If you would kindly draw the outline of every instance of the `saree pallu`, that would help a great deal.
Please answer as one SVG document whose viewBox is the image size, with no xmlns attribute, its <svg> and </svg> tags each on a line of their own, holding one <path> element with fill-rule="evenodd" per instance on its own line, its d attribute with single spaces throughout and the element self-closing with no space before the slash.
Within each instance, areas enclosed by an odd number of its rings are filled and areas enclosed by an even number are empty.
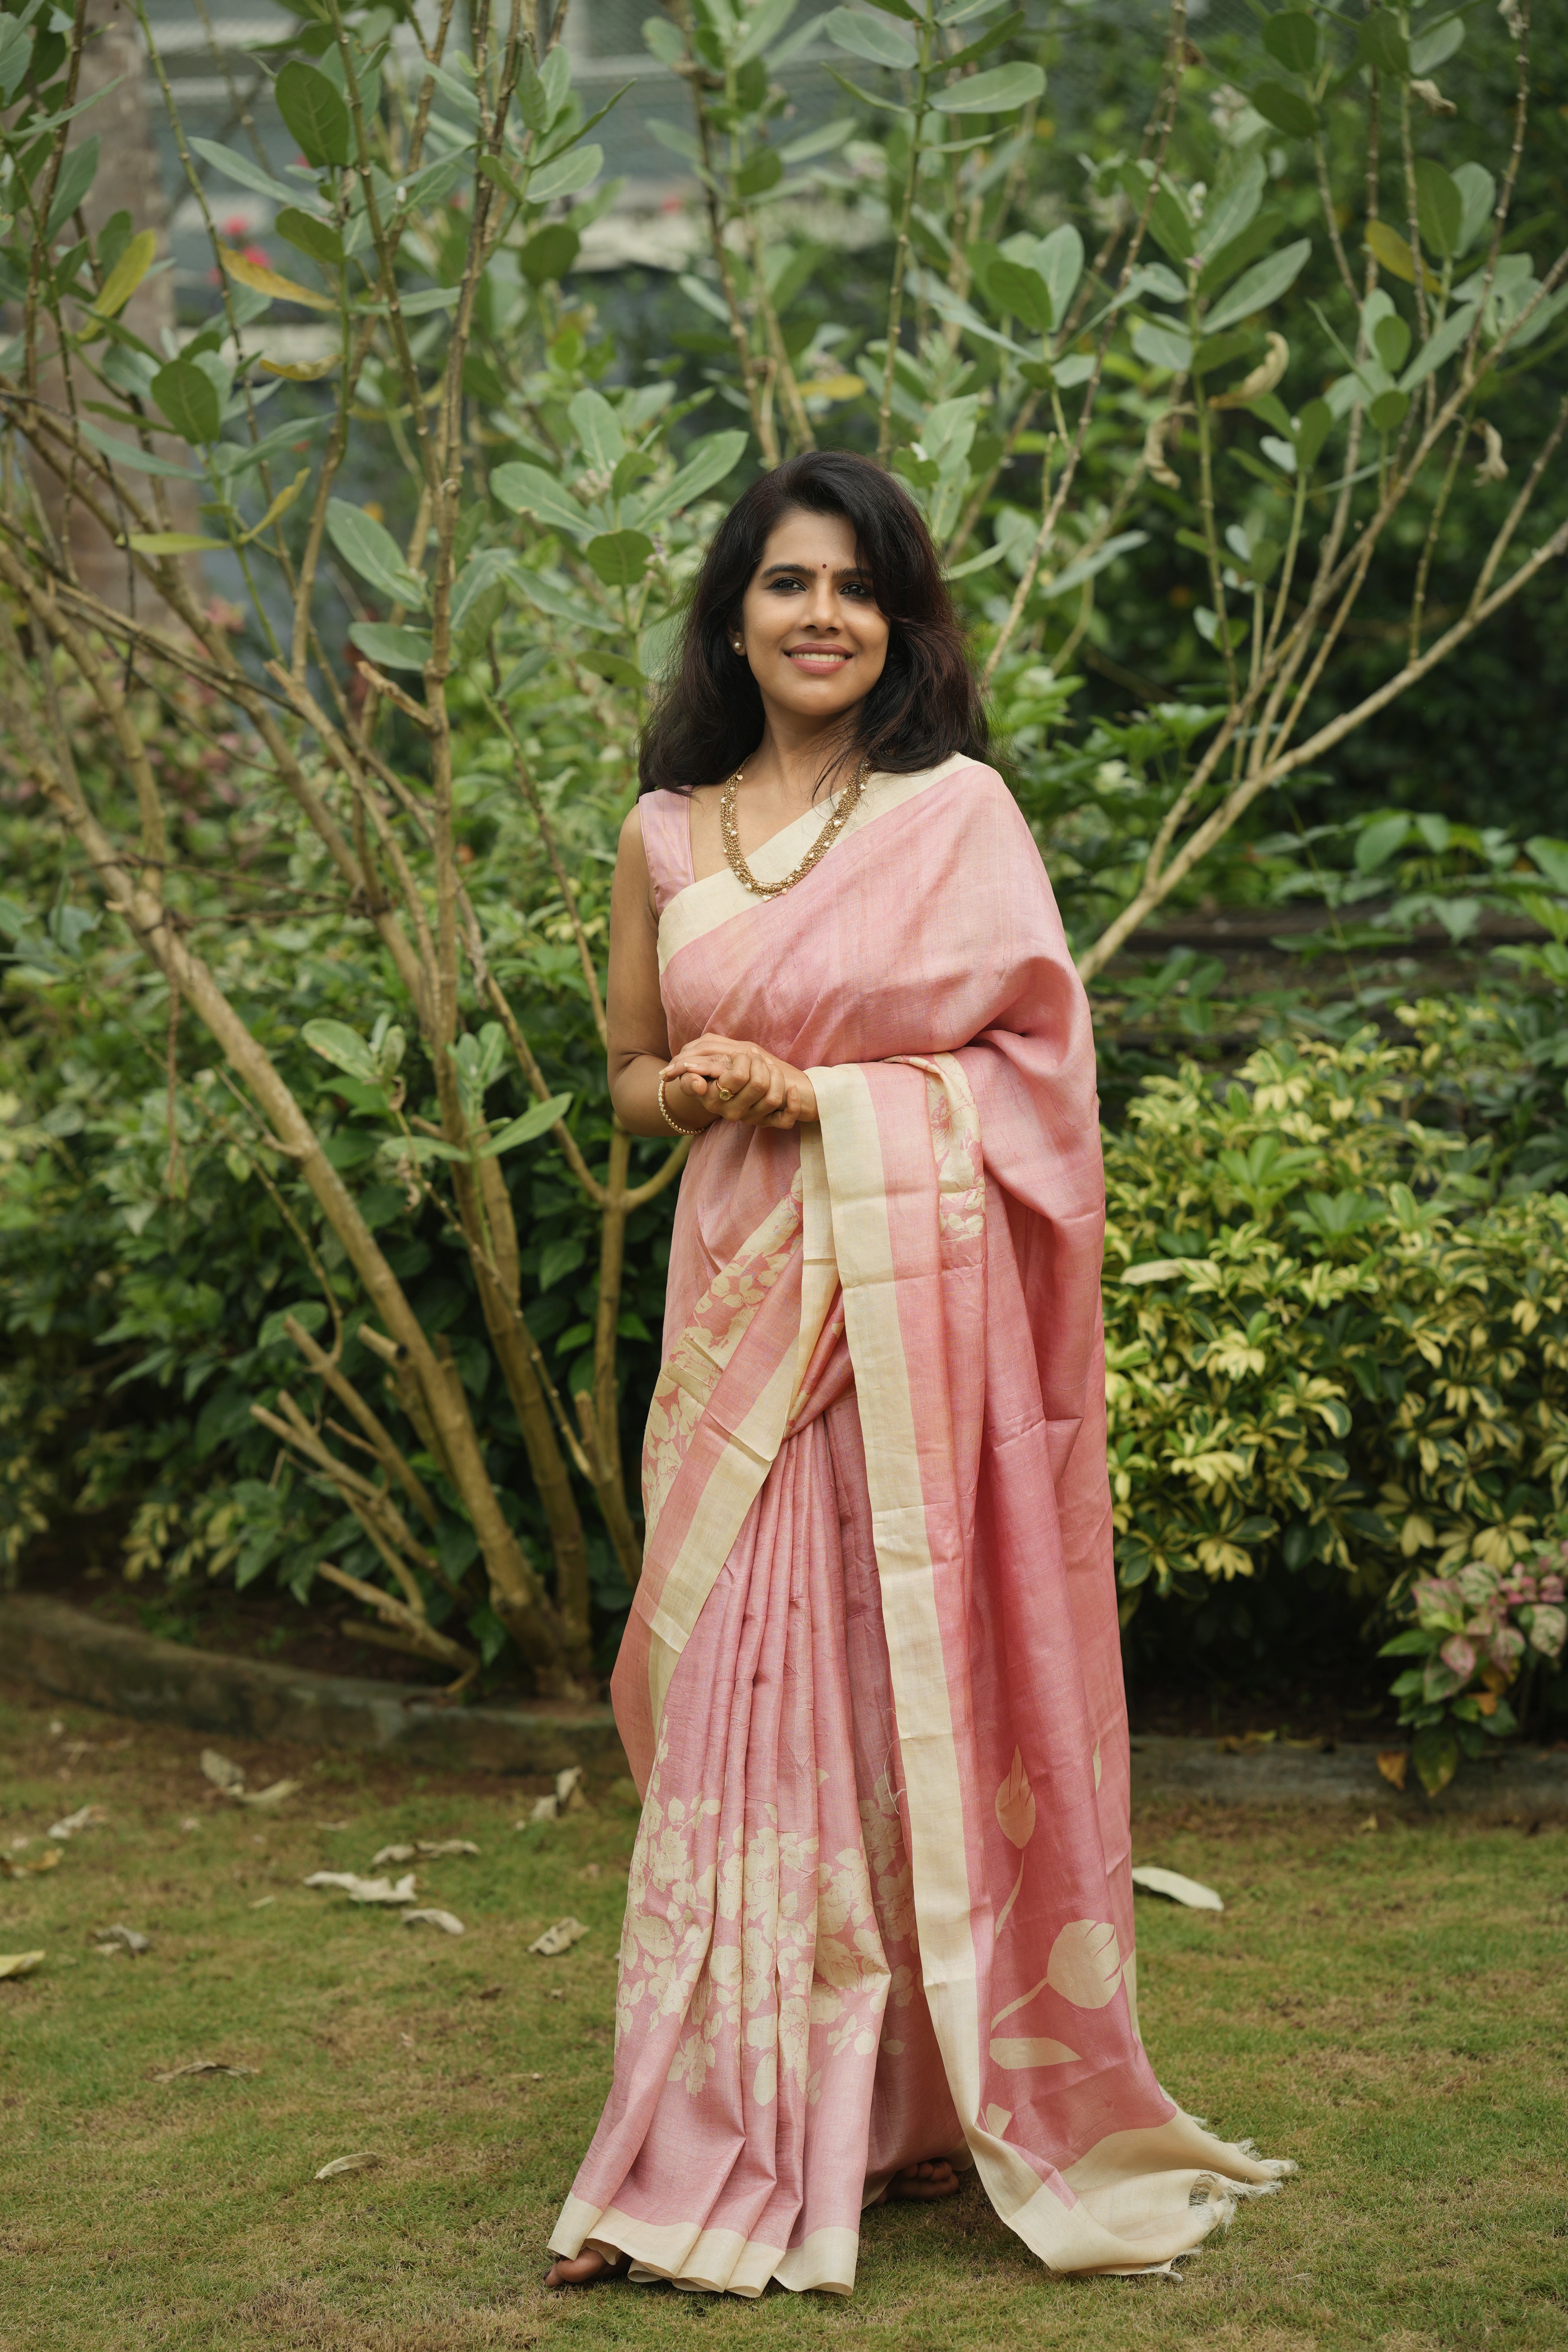
<svg viewBox="0 0 1568 2352">
<path fill-rule="evenodd" d="M 784 896 L 759 901 L 728 872 L 692 880 L 686 802 L 659 793 L 641 803 L 671 1045 L 709 1031 L 759 1042 L 813 1076 L 820 1123 L 787 1132 L 716 1125 L 692 1147 L 672 1235 L 664 1355 L 645 1441 L 646 1560 L 612 1684 L 617 1721 L 644 1802 L 621 1940 L 614 2086 L 551 2246 L 629 2255 L 634 2277 L 755 2296 L 768 2284 L 850 2291 L 862 2210 L 906 2164 L 940 2156 L 977 2169 L 996 2212 L 1055 2271 L 1163 2269 L 1289 2168 L 1214 2138 L 1160 2090 L 1139 2039 L 1129 1822 L 1129 1751 L 1111 1553 L 1100 1297 L 1103 1198 L 1089 1014 L 1033 838 L 998 775 L 959 757 L 921 775 L 874 777 L 829 856 Z M 750 857 L 759 880 L 789 873 L 823 822 L 814 810 Z"/>
</svg>

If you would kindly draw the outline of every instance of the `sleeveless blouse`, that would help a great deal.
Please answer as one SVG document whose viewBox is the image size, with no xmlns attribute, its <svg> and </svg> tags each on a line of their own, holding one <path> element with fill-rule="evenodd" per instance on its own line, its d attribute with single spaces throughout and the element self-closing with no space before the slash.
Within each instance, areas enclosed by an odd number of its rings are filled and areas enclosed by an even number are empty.
<svg viewBox="0 0 1568 2352">
<path fill-rule="evenodd" d="M 661 918 L 668 902 L 695 880 L 690 845 L 689 797 L 661 789 L 642 794 L 638 806 L 646 857 L 653 886 L 657 916 Z"/>
</svg>

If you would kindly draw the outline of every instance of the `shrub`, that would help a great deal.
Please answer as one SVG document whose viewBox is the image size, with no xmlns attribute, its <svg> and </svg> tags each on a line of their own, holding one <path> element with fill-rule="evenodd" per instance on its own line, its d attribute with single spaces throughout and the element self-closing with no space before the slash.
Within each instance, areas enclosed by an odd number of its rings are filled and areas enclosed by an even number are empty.
<svg viewBox="0 0 1568 2352">
<path fill-rule="evenodd" d="M 1434 1555 L 1438 1572 L 1474 1558 L 1504 1570 L 1533 1550 L 1562 1511 L 1568 1477 L 1568 1198 L 1538 1191 L 1496 1192 L 1490 1141 L 1429 1119 L 1444 1046 L 1434 1041 L 1390 1045 L 1368 1029 L 1345 1045 L 1307 1038 L 1260 1048 L 1226 1084 L 1193 1066 L 1149 1080 L 1108 1150 L 1107 1339 L 1110 1440 L 1124 1622 L 1148 1593 L 1196 1599 L 1216 1584 L 1312 1572 L 1345 1580 L 1372 1612 Z"/>
<path fill-rule="evenodd" d="M 1500 1570 L 1486 1559 L 1468 1561 L 1452 1575 L 1417 1578 L 1411 1591 L 1415 1622 L 1383 1646 L 1382 1655 L 1421 1659 L 1396 1677 L 1392 1693 L 1400 1702 L 1400 1721 L 1415 1732 L 1408 1756 L 1428 1794 L 1436 1794 L 1452 1779 L 1462 1753 L 1473 1760 L 1484 1753 L 1488 1738 L 1508 1737 L 1528 1720 L 1541 1670 L 1561 1663 L 1568 1629 L 1563 1605 L 1568 1542 L 1539 1555 L 1532 1569 Z M 1563 1697 L 1561 1675 L 1541 1696 L 1547 1705 Z M 1503 1695 L 1512 1687 L 1520 1702 L 1518 1715 Z M 1398 1768 L 1406 1759 L 1389 1759 Z"/>
</svg>

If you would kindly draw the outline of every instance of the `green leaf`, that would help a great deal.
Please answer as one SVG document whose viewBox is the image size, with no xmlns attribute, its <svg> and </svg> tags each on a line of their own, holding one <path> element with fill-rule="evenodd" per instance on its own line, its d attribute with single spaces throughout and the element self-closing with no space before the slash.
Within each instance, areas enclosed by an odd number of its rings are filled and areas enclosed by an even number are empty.
<svg viewBox="0 0 1568 2352">
<path fill-rule="evenodd" d="M 480 174 L 511 201 L 520 205 L 526 202 L 525 190 L 512 172 L 496 157 L 487 154 L 477 157 L 477 168 Z"/>
<path fill-rule="evenodd" d="M 1411 69 L 1409 47 L 1394 9 L 1381 6 L 1364 18 L 1358 28 L 1357 63 L 1402 79 L 1408 79 Z"/>
<path fill-rule="evenodd" d="M 1314 137 L 1318 128 L 1315 109 L 1302 94 L 1287 85 L 1267 79 L 1248 92 L 1251 103 L 1263 119 L 1288 136 L 1307 139 Z"/>
<path fill-rule="evenodd" d="M 1134 530 L 1113 536 L 1093 552 L 1075 561 L 1061 572 L 1045 583 L 1037 592 L 1043 601 L 1050 601 L 1072 591 L 1102 571 L 1124 553 L 1147 542 L 1149 533 Z"/>
<path fill-rule="evenodd" d="M 1537 835 L 1525 843 L 1526 850 L 1537 868 L 1556 889 L 1568 893 L 1568 842 Z"/>
<path fill-rule="evenodd" d="M 308 1021 L 300 1031 L 303 1041 L 310 1049 L 350 1076 L 366 1083 L 374 1083 L 380 1076 L 376 1061 L 367 1042 L 345 1024 L 329 1018 Z"/>
<path fill-rule="evenodd" d="M 987 278 L 987 293 L 998 314 L 1016 316 L 1037 333 L 1047 333 L 1055 323 L 1051 293 L 1044 276 L 1037 269 L 999 256 L 991 264 Z"/>
<path fill-rule="evenodd" d="M 0 16 L 0 98 L 8 102 L 26 78 L 32 61 L 32 36 L 13 16 Z"/>
<path fill-rule="evenodd" d="M 744 456 L 750 437 L 744 430 L 730 430 L 705 436 L 694 446 L 691 457 L 663 488 L 654 491 L 643 504 L 640 520 L 650 528 L 690 504 L 726 479 Z"/>
<path fill-rule="evenodd" d="M 1044 278 L 1050 296 L 1054 325 L 1059 327 L 1065 320 L 1084 267 L 1084 247 L 1080 233 L 1072 224 L 1063 224 L 1045 237 L 1036 248 L 1036 267 Z"/>
<path fill-rule="evenodd" d="M 542 227 L 526 241 L 518 255 L 519 265 L 531 284 L 536 287 L 563 278 L 575 263 L 581 245 L 578 233 L 562 223 L 552 223 Z"/>
<path fill-rule="evenodd" d="M 565 1275 L 577 1269 L 584 1263 L 585 1252 L 582 1242 L 563 1237 L 547 1242 L 541 1250 L 538 1281 L 541 1291 L 546 1291 Z"/>
<path fill-rule="evenodd" d="M 1492 214 L 1496 199 L 1496 182 L 1491 173 L 1478 163 L 1466 163 L 1457 168 L 1452 177 L 1461 197 L 1462 219 L 1458 250 L 1461 253 L 1468 251 Z"/>
<path fill-rule="evenodd" d="M 909 37 L 877 16 L 868 16 L 847 7 L 832 9 L 821 21 L 821 28 L 837 47 L 873 63 L 895 70 L 912 70 L 916 62 L 916 49 Z"/>
<path fill-rule="evenodd" d="M 490 486 L 500 501 L 513 512 L 530 512 L 549 528 L 563 529 L 581 539 L 592 529 L 587 515 L 576 499 L 542 468 L 525 462 L 514 462 L 498 468 L 490 477 Z"/>
<path fill-rule="evenodd" d="M 578 394 L 568 405 L 568 415 L 581 444 L 584 456 L 594 469 L 609 474 L 626 453 L 626 440 L 615 411 L 608 401 L 597 391 L 586 390 Z"/>
<path fill-rule="evenodd" d="M 1007 114 L 1040 99 L 1046 90 L 1046 72 L 1037 64 L 1021 62 L 1005 65 L 968 78 L 933 94 L 929 102 L 934 110 L 943 113 Z"/>
<path fill-rule="evenodd" d="M 410 628 L 388 624 L 357 623 L 351 626 L 348 633 L 351 642 L 380 668 L 422 671 L 431 654 L 431 639 L 427 635 Z"/>
<path fill-rule="evenodd" d="M 527 193 L 530 203 L 542 203 L 581 191 L 599 176 L 604 162 L 604 149 L 595 142 L 572 149 L 542 166 L 530 175 Z"/>
<path fill-rule="evenodd" d="M 533 1106 L 531 1109 L 492 1133 L 488 1143 L 481 1147 L 478 1156 L 481 1159 L 490 1158 L 538 1139 L 565 1117 L 574 1097 L 569 1093 L 552 1097 Z"/>
<path fill-rule="evenodd" d="M 1211 335 L 1261 310 L 1279 299 L 1293 284 L 1311 252 L 1310 240 L 1303 237 L 1247 268 L 1204 321 L 1205 332 Z"/>
<path fill-rule="evenodd" d="M 602 583 L 611 587 L 629 587 L 641 581 L 653 550 L 653 542 L 644 532 L 635 530 L 622 530 L 613 533 L 599 535 L 590 540 L 585 551 L 590 565 Z"/>
<path fill-rule="evenodd" d="M 616 654 L 587 653 L 578 656 L 580 667 L 613 684 L 638 692 L 642 690 L 646 682 L 636 662 Z"/>
<path fill-rule="evenodd" d="M 1383 269 L 1405 283 L 1415 283 L 1416 261 L 1407 242 L 1382 218 L 1368 221 L 1364 233 L 1364 243 Z M 1428 282 L 1426 273 L 1423 269 L 1423 283 Z"/>
<path fill-rule="evenodd" d="M 1451 258 L 1459 254 L 1465 218 L 1465 205 L 1462 192 L 1454 178 L 1434 159 L 1424 157 L 1415 160 L 1415 170 L 1419 234 L 1424 246 L 1441 258 Z"/>
<path fill-rule="evenodd" d="M 666 17 L 650 16 L 642 21 L 641 31 L 646 47 L 659 62 L 673 70 L 685 62 L 687 54 L 685 42 L 678 28 Z"/>
<path fill-rule="evenodd" d="M 1250 226 L 1259 209 L 1267 184 L 1266 167 L 1257 146 L 1250 147 L 1238 158 L 1230 156 L 1207 200 L 1198 228 L 1196 252 L 1205 265 Z"/>
<path fill-rule="evenodd" d="M 1436 25 L 1429 32 L 1416 35 L 1410 42 L 1410 62 L 1412 73 L 1419 77 L 1428 77 L 1463 46 L 1466 29 L 1462 16 L 1456 15 Z"/>
<path fill-rule="evenodd" d="M 144 452 L 134 444 L 115 436 L 85 417 L 79 417 L 79 430 L 87 440 L 115 464 L 140 472 L 192 480 L 204 478 L 197 470 L 154 453 Z"/>
<path fill-rule="evenodd" d="M 228 150 L 211 141 L 193 136 L 188 142 L 192 151 L 225 177 L 280 205 L 293 205 L 297 193 L 240 152 Z"/>
<path fill-rule="evenodd" d="M 1185 373 L 1192 363 L 1193 349 L 1189 337 L 1179 330 L 1147 320 L 1139 320 L 1133 325 L 1131 340 L 1133 352 L 1147 364 L 1173 373 Z"/>
<path fill-rule="evenodd" d="M 189 443 L 210 444 L 217 439 L 221 425 L 221 405 L 217 388 L 193 361 L 179 359 L 166 363 L 153 377 L 150 387 L 153 398 L 174 432 Z"/>
<path fill-rule="evenodd" d="M 226 545 L 226 541 L 195 533 L 171 531 L 143 534 L 131 534 L 127 542 L 135 551 L 153 556 L 176 555 L 213 551 Z"/>
<path fill-rule="evenodd" d="M 1192 358 L 1192 365 L 1194 374 L 1208 375 L 1227 365 L 1255 347 L 1258 340 L 1256 331 L 1248 329 L 1235 329 L 1205 336 Z"/>
<path fill-rule="evenodd" d="M 46 238 L 53 240 L 89 192 L 98 171 L 100 142 L 95 134 L 68 152 L 59 172 L 46 226 Z"/>
<path fill-rule="evenodd" d="M 736 175 L 733 183 L 736 194 L 742 199 L 750 199 L 765 193 L 778 184 L 784 173 L 783 159 L 777 150 L 763 145 L 754 151 Z"/>
<path fill-rule="evenodd" d="M 284 65 L 274 84 L 274 95 L 280 116 L 308 163 L 316 168 L 347 165 L 351 160 L 353 142 L 352 120 L 343 97 L 323 72 L 301 58 L 292 58 Z"/>
<path fill-rule="evenodd" d="M 1410 821 L 1407 815 L 1400 813 L 1375 819 L 1360 832 L 1355 844 L 1354 861 L 1357 871 L 1363 874 L 1372 873 L 1388 861 L 1405 844 L 1408 836 Z"/>
<path fill-rule="evenodd" d="M 1436 1644 L 1436 1637 L 1426 1630 L 1416 1627 L 1402 1631 L 1380 1647 L 1377 1655 L 1384 1656 L 1424 1655 L 1430 1653 Z"/>
<path fill-rule="evenodd" d="M 506 575 L 512 587 L 541 610 L 573 625 L 598 633 L 618 625 L 611 614 L 597 611 L 583 601 L 562 577 L 536 572 L 524 565 L 513 565 Z"/>
<path fill-rule="evenodd" d="M 156 236 L 153 230 L 144 230 L 132 238 L 112 267 L 91 309 L 100 318 L 116 316 L 142 280 L 156 256 Z"/>
<path fill-rule="evenodd" d="M 762 0 L 762 7 L 755 9 L 741 43 L 732 52 L 736 66 L 745 66 L 752 57 L 759 57 L 776 41 L 797 7 L 797 0 Z"/>
<path fill-rule="evenodd" d="M 1317 26 L 1311 15 L 1301 9 L 1287 9 L 1268 17 L 1263 26 L 1262 41 L 1272 58 L 1289 70 L 1303 75 L 1310 75 L 1317 64 L 1319 41 Z"/>
<path fill-rule="evenodd" d="M 1408 353 L 1411 339 L 1410 329 L 1405 320 L 1394 312 L 1390 312 L 1378 319 L 1372 331 L 1372 341 L 1377 358 L 1384 369 L 1392 375 L 1397 374 Z"/>
<path fill-rule="evenodd" d="M 381 524 L 345 500 L 333 499 L 328 502 L 326 520 L 328 533 L 338 552 L 359 575 L 394 603 L 423 609 L 428 596 L 425 582 L 408 569 L 402 551 L 390 532 Z"/>
<path fill-rule="evenodd" d="M 296 249 L 315 261 L 335 267 L 342 265 L 344 256 L 342 237 L 331 225 L 296 206 L 289 206 L 279 211 L 273 224 L 275 231 Z"/>
<path fill-rule="evenodd" d="M 1333 423 L 1332 413 L 1324 400 L 1315 399 L 1306 404 L 1296 423 L 1295 449 L 1298 464 L 1303 472 L 1310 471 L 1319 456 Z"/>
<path fill-rule="evenodd" d="M 1370 423 L 1378 433 L 1384 435 L 1395 431 L 1405 419 L 1410 405 L 1410 394 L 1395 387 L 1391 387 L 1375 396 L 1368 405 L 1366 413 Z"/>
<path fill-rule="evenodd" d="M 1435 1798 L 1453 1779 L 1458 1761 L 1458 1742 L 1452 1731 L 1446 1727 L 1428 1726 L 1417 1731 L 1412 1743 L 1412 1759 L 1418 1777 L 1428 1797 Z M 1374 16 L 1367 22 L 1375 23 L 1380 20 Z"/>
</svg>

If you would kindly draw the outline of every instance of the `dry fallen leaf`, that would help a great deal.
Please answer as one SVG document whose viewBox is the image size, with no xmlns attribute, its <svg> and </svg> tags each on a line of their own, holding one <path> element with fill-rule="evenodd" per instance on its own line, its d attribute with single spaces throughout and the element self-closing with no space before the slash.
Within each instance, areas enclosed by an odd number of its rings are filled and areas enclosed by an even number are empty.
<svg viewBox="0 0 1568 2352">
<path fill-rule="evenodd" d="M 384 1846 L 373 1857 L 371 1867 L 374 1869 L 386 1863 L 400 1863 L 413 1859 L 416 1855 L 432 1859 L 461 1854 L 478 1854 L 480 1850 L 473 1841 L 452 1838 L 444 1840 L 421 1840 Z"/>
<path fill-rule="evenodd" d="M 554 1794 L 540 1796 L 533 1802 L 526 1821 L 513 1824 L 517 1829 L 523 1829 L 539 1823 L 555 1822 L 560 1816 L 559 1801 Z"/>
<path fill-rule="evenodd" d="M 223 2076 L 237 2078 L 254 2077 L 260 2070 L 249 2066 L 202 2058 L 171 2070 L 156 2073 L 151 2078 L 155 2084 L 167 2084 L 182 2079 L 193 2077 Z"/>
<path fill-rule="evenodd" d="M 90 1803 L 52 1825 L 47 1833 L 50 1839 L 61 1842 L 68 1841 L 88 1826 L 102 1822 L 106 1817 L 101 1808 Z"/>
<path fill-rule="evenodd" d="M 558 1810 L 561 1813 L 590 1810 L 583 1787 L 584 1772 L 580 1766 L 563 1769 L 555 1776 L 555 1794 Z"/>
<path fill-rule="evenodd" d="M 427 1924 L 439 1928 L 449 1935 L 460 1936 L 465 1933 L 464 1924 L 449 1911 L 437 1908 L 418 1908 L 404 1911 L 402 1916 L 404 1925 Z"/>
<path fill-rule="evenodd" d="M 308 1888 L 340 1888 L 347 1894 L 351 1901 L 363 1904 L 405 1905 L 414 1900 L 416 1878 L 413 1873 L 406 1874 L 395 1883 L 386 1877 L 366 1878 L 352 1873 L 323 1872 L 313 1873 L 303 1882 Z"/>
<path fill-rule="evenodd" d="M 121 1923 L 117 1923 L 101 1930 L 93 1931 L 93 1941 L 103 1950 L 123 1948 L 133 1957 L 138 1957 L 152 1948 L 151 1937 Z"/>
<path fill-rule="evenodd" d="M 1407 1749 L 1379 1751 L 1375 1759 L 1379 1774 L 1395 1789 L 1402 1791 L 1405 1787 L 1409 1753 Z"/>
<path fill-rule="evenodd" d="M 240 1788 L 232 1788 L 227 1792 L 238 1802 L 247 1807 L 263 1808 L 277 1805 L 298 1790 L 301 1784 L 298 1780 L 282 1779 L 258 1791 L 248 1792 Z"/>
<path fill-rule="evenodd" d="M 0 1954 L 0 1979 L 21 1977 L 29 1974 L 41 1964 L 46 1955 L 43 1950 L 26 1953 Z"/>
<path fill-rule="evenodd" d="M 322 2166 L 312 2177 L 318 2181 L 378 2168 L 384 2159 L 374 2152 L 362 2151 L 332 2159 Z"/>
<path fill-rule="evenodd" d="M 13 1854 L 0 1854 L 0 1876 L 14 1879 L 26 1875 L 42 1874 L 57 1867 L 62 1859 L 58 1844 L 47 1848 L 38 1855 L 26 1860 L 19 1859 Z"/>
<path fill-rule="evenodd" d="M 203 1774 L 213 1786 L 226 1793 L 243 1789 L 247 1778 L 243 1769 L 218 1751 L 210 1748 L 203 1750 L 200 1761 Z"/>
<path fill-rule="evenodd" d="M 528 1947 L 529 1952 L 544 1957 L 557 1957 L 566 1952 L 589 1932 L 588 1927 L 574 1917 L 569 1916 L 553 1924 Z"/>
<path fill-rule="evenodd" d="M 1133 1885 L 1145 1891 L 1164 1896 L 1185 1906 L 1219 1912 L 1225 1910 L 1223 1901 L 1215 1891 L 1180 1874 L 1156 1866 L 1140 1866 L 1131 1872 Z"/>
<path fill-rule="evenodd" d="M 275 1895 L 268 1895 L 251 1901 L 249 1907 L 256 1910 L 271 1906 L 276 1900 Z"/>
</svg>

